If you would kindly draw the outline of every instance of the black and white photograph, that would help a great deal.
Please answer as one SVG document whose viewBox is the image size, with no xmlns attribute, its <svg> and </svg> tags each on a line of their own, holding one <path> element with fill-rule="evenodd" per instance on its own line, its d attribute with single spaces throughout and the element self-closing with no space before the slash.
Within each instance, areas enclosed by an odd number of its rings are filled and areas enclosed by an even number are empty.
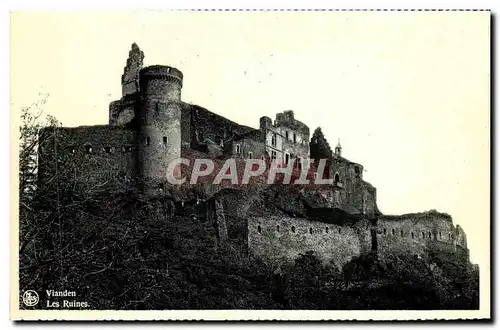
<svg viewBox="0 0 500 330">
<path fill-rule="evenodd" d="M 487 10 L 455 11 L 193 11 L 19 11 L 11 12 L 11 205 L 11 268 L 17 276 L 11 279 L 11 320 L 98 320 L 103 318 L 141 320 L 341 320 L 490 319 L 490 248 L 491 12 Z"/>
</svg>

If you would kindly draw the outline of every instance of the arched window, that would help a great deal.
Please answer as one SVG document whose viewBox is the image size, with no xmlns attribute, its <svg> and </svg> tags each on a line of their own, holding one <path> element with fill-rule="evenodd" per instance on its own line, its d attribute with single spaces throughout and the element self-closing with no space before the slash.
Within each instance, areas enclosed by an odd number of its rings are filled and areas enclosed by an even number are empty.
<svg viewBox="0 0 500 330">
<path fill-rule="evenodd" d="M 412 231 L 411 234 L 412 239 L 414 239 L 414 233 Z"/>
<path fill-rule="evenodd" d="M 325 230 L 326 233 L 329 233 L 329 227 L 326 227 Z"/>
<path fill-rule="evenodd" d="M 251 159 L 253 158 L 253 152 L 249 151 L 251 152 L 248 152 L 248 158 Z"/>
<path fill-rule="evenodd" d="M 237 143 L 235 148 L 236 154 L 240 154 L 241 152 L 241 146 L 238 144 Z"/>
<path fill-rule="evenodd" d="M 289 138 L 289 132 L 287 131 L 285 131 L 285 137 L 287 141 Z"/>
<path fill-rule="evenodd" d="M 431 239 L 432 237 L 432 236 L 431 232 L 428 232 L 428 238 Z"/>
<path fill-rule="evenodd" d="M 313 232 L 313 230 L 310 226 L 309 231 L 309 233 L 312 234 Z"/>
<path fill-rule="evenodd" d="M 291 230 L 294 234 L 296 230 L 294 225 L 293 227 L 292 225 Z"/>
<path fill-rule="evenodd" d="M 338 232 L 340 235 L 341 232 L 341 228 L 338 228 Z"/>
<path fill-rule="evenodd" d="M 442 239 L 442 234 L 443 233 L 439 232 L 439 238 Z"/>
<path fill-rule="evenodd" d="M 422 232 L 422 238 L 425 239 L 425 234 L 426 233 Z"/>
<path fill-rule="evenodd" d="M 149 146 L 150 144 L 150 137 L 146 137 L 146 145 Z"/>
<path fill-rule="evenodd" d="M 293 143 L 296 143 L 297 141 L 297 137 L 296 133 L 293 133 Z"/>
<path fill-rule="evenodd" d="M 360 228 L 357 228 L 357 234 L 360 234 Z"/>
<path fill-rule="evenodd" d="M 336 173 L 334 178 L 334 182 L 337 183 L 341 182 L 340 181 L 340 177 L 338 173 Z"/>
<path fill-rule="evenodd" d="M 394 237 L 395 233 L 395 229 L 392 229 L 392 234 Z"/>
<path fill-rule="evenodd" d="M 401 237 L 405 236 L 404 235 L 404 234 L 403 230 L 400 231 Z"/>
<path fill-rule="evenodd" d="M 280 226 L 278 224 L 277 226 L 276 229 L 277 227 L 277 232 L 281 231 L 280 230 Z"/>
<path fill-rule="evenodd" d="M 165 136 L 163 136 L 163 144 L 166 146 L 168 143 L 168 138 Z"/>
<path fill-rule="evenodd" d="M 261 227 L 259 224 L 257 229 L 260 234 L 261 232 Z"/>
<path fill-rule="evenodd" d="M 277 141 L 277 136 L 274 132 L 271 139 L 271 145 L 274 147 L 276 147 Z"/>
<path fill-rule="evenodd" d="M 384 227 L 383 232 L 385 236 L 387 233 L 387 231 Z"/>
</svg>

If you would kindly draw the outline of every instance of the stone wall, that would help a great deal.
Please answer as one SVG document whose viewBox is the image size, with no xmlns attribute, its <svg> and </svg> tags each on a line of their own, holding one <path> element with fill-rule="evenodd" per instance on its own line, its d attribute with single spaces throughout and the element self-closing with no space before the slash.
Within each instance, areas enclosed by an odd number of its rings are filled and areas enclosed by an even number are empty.
<svg viewBox="0 0 500 330">
<path fill-rule="evenodd" d="M 294 118 L 294 114 L 291 110 L 276 114 L 275 127 L 280 130 L 284 139 L 282 148 L 285 159 L 287 154 L 292 161 L 296 158 L 307 159 L 309 158 L 309 129 L 306 125 Z"/>
<path fill-rule="evenodd" d="M 363 214 L 368 218 L 373 218 L 377 216 L 379 212 L 376 202 L 376 189 L 368 183 L 363 181 L 357 181 L 344 187 L 333 185 L 327 185 L 308 188 L 303 190 L 304 197 L 314 201 L 314 207 L 331 208 L 336 208 L 352 214 Z"/>
<path fill-rule="evenodd" d="M 278 267 L 293 263 L 296 258 L 307 251 L 313 251 L 324 263 L 332 263 L 340 268 L 354 257 L 370 251 L 371 247 L 370 222 L 362 220 L 353 226 L 340 226 L 333 224 L 327 224 L 300 218 L 271 216 L 267 217 L 249 217 L 248 222 L 248 247 L 250 251 L 264 260 Z"/>
<path fill-rule="evenodd" d="M 135 94 L 130 94 L 123 98 L 119 100 L 111 102 L 109 106 L 109 125 L 126 125 L 132 122 L 135 117 L 138 108 L 140 104 L 140 99 L 139 92 Z"/>
<path fill-rule="evenodd" d="M 280 127 L 287 128 L 294 131 L 298 134 L 299 141 L 309 141 L 309 130 L 308 126 L 303 123 L 295 118 L 293 110 L 287 110 L 283 112 L 276 114 L 275 125 L 276 127 Z"/>
<path fill-rule="evenodd" d="M 292 161 L 296 158 L 307 159 L 309 156 L 309 128 L 303 123 L 294 118 L 293 110 L 292 112 L 291 110 L 276 114 L 275 122 L 273 125 L 269 117 L 264 117 L 260 118 L 260 122 L 261 140 L 265 141 L 267 151 L 270 157 L 275 153 L 277 159 L 280 163 L 286 161 L 287 154 L 290 161 Z"/>
<path fill-rule="evenodd" d="M 124 128 L 108 126 L 90 126 L 86 127 L 64 128 L 45 128 L 40 132 L 39 165 L 39 184 L 43 185 L 57 173 L 63 176 L 60 180 L 75 182 L 89 188 L 100 191 L 117 187 L 130 180 L 136 175 L 136 158 L 137 148 L 135 144 L 135 132 Z"/>
<path fill-rule="evenodd" d="M 188 104 L 184 102 L 181 102 L 181 146 L 182 150 L 181 155 L 185 153 L 187 150 L 191 149 L 193 137 L 192 137 L 191 133 L 194 128 L 191 116 L 191 111 L 192 107 Z"/>
<path fill-rule="evenodd" d="M 267 158 L 266 148 L 263 142 L 251 137 L 241 137 L 229 142 L 227 146 L 230 151 L 231 157 L 236 158 L 240 157 L 247 159 L 253 158 L 254 159 L 262 159 L 262 157 Z"/>
<path fill-rule="evenodd" d="M 457 225 L 455 229 L 455 233 L 456 245 L 464 249 L 467 249 L 467 238 L 465 233 L 463 229 L 458 225 Z"/>
<path fill-rule="evenodd" d="M 283 149 L 283 143 L 284 137 L 280 131 L 282 130 L 271 127 L 266 129 L 264 134 L 265 138 L 266 150 L 270 158 L 274 157 L 278 162 L 282 162 L 284 158 Z"/>
<path fill-rule="evenodd" d="M 312 250 L 325 264 L 334 263 L 337 267 L 341 267 L 355 256 L 376 251 L 379 258 L 383 259 L 390 255 L 404 254 L 425 257 L 432 253 L 442 253 L 457 254 L 468 258 L 468 249 L 458 244 L 461 227 L 455 228 L 448 215 L 435 212 L 424 212 L 424 213 L 395 216 L 381 216 L 376 223 L 363 219 L 342 225 L 336 223 L 286 216 L 248 216 L 248 250 L 278 269 L 293 262 L 299 255 Z M 465 244 L 462 238 L 461 245 Z"/>
<path fill-rule="evenodd" d="M 405 254 L 424 256 L 431 250 L 439 250 L 453 252 L 455 249 L 455 229 L 450 216 L 448 215 L 436 212 L 423 212 L 425 213 L 410 214 L 395 216 L 379 216 L 377 224 L 377 240 L 379 255 L 383 256 L 391 254 L 407 253 Z"/>
<path fill-rule="evenodd" d="M 142 68 L 144 56 L 144 54 L 134 42 L 129 52 L 129 56 L 126 63 L 122 77 L 122 96 L 125 96 L 129 94 L 133 94 L 139 91 L 139 72 Z"/>
</svg>

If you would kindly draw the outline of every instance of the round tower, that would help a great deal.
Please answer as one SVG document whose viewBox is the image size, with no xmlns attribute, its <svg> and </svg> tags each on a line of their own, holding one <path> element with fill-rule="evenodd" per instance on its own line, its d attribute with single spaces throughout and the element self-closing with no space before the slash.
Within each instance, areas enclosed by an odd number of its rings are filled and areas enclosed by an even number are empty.
<svg viewBox="0 0 500 330">
<path fill-rule="evenodd" d="M 142 99 L 142 104 L 139 123 L 139 165 L 140 171 L 148 186 L 156 186 L 160 189 L 167 180 L 167 168 L 171 161 L 181 157 L 181 94 L 183 75 L 180 70 L 167 66 L 157 66 L 144 67 L 140 72 L 140 87 Z"/>
<path fill-rule="evenodd" d="M 260 135 L 261 141 L 265 142 L 268 128 L 269 129 L 272 128 L 272 122 L 271 118 L 267 117 L 268 116 L 264 116 L 260 118 L 260 123 L 259 128 L 261 133 Z"/>
</svg>

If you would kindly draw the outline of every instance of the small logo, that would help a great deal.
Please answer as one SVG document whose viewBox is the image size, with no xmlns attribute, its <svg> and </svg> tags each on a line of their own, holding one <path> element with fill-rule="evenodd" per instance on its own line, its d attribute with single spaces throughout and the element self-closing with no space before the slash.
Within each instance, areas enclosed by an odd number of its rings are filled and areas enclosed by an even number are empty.
<svg viewBox="0 0 500 330">
<path fill-rule="evenodd" d="M 39 301 L 39 297 L 37 292 L 32 290 L 28 290 L 24 292 L 23 297 L 23 301 L 26 306 L 31 307 L 37 305 Z"/>
</svg>

